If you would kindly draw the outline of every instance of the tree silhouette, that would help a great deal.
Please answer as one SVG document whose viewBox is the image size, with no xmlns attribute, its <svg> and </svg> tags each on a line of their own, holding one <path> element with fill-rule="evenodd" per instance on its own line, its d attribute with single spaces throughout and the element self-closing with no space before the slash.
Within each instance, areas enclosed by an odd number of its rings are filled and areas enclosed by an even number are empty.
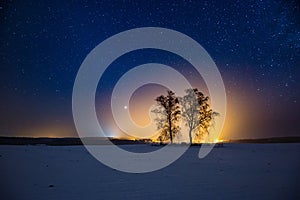
<svg viewBox="0 0 300 200">
<path fill-rule="evenodd" d="M 193 131 L 196 131 L 195 136 L 195 138 L 200 139 L 206 134 L 208 134 L 209 128 L 213 125 L 214 119 L 214 117 L 218 115 L 218 113 L 214 112 L 210 109 L 209 102 L 209 97 L 205 95 L 196 88 L 194 89 L 189 89 L 185 90 L 186 94 L 186 95 L 180 98 L 180 102 L 182 109 L 182 116 L 185 121 L 186 121 L 185 125 L 188 127 L 189 131 L 189 140 L 192 145 L 193 139 Z"/>
<path fill-rule="evenodd" d="M 152 111 L 154 113 L 158 116 L 155 120 L 157 124 L 158 129 L 162 129 L 159 137 L 157 138 L 162 142 L 170 139 L 170 142 L 173 143 L 173 139 L 180 129 L 178 122 L 179 121 L 181 112 L 178 98 L 176 97 L 174 92 L 170 90 L 168 90 L 166 96 L 162 95 L 158 97 L 155 99 L 158 105 L 158 107 Z"/>
</svg>

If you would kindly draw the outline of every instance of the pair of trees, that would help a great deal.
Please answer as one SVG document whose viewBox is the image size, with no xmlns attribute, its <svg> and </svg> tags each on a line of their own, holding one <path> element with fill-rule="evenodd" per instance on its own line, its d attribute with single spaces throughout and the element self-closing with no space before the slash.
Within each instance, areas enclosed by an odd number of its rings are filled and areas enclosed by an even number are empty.
<svg viewBox="0 0 300 200">
<path fill-rule="evenodd" d="M 158 104 L 158 107 L 151 111 L 157 115 L 156 120 L 157 128 L 161 131 L 158 139 L 161 141 L 165 141 L 170 140 L 171 144 L 175 135 L 179 134 L 180 128 L 180 119 L 184 120 L 185 124 L 188 128 L 189 140 L 191 144 L 193 141 L 193 134 L 195 131 L 195 138 L 200 138 L 207 134 L 210 127 L 213 125 L 214 117 L 218 115 L 217 113 L 212 111 L 209 104 L 209 98 L 196 88 L 194 89 L 189 89 L 185 90 L 186 94 L 182 97 L 176 97 L 174 91 L 168 90 L 166 96 L 162 95 L 155 99 Z"/>
</svg>

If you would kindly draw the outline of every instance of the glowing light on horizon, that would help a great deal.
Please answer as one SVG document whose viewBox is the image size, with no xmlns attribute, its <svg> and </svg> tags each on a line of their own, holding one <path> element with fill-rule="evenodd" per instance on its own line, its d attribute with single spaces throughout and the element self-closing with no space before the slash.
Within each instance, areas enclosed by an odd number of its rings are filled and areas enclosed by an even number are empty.
<svg viewBox="0 0 300 200">
<path fill-rule="evenodd" d="M 225 141 L 220 139 L 216 139 L 215 138 L 214 143 L 221 143 Z"/>
</svg>

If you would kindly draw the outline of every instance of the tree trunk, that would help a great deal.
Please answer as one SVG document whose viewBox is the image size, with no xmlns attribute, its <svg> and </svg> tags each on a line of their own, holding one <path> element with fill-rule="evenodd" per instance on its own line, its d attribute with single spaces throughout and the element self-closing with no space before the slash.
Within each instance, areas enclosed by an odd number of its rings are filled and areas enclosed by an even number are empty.
<svg viewBox="0 0 300 200">
<path fill-rule="evenodd" d="M 167 117 L 170 119 L 168 119 L 169 123 L 169 130 L 171 145 L 173 142 L 172 129 L 172 125 L 171 116 Z"/>
<path fill-rule="evenodd" d="M 190 144 L 192 144 L 192 138 L 193 140 L 192 135 L 192 130 L 190 128 L 189 132 L 189 136 Z"/>
</svg>

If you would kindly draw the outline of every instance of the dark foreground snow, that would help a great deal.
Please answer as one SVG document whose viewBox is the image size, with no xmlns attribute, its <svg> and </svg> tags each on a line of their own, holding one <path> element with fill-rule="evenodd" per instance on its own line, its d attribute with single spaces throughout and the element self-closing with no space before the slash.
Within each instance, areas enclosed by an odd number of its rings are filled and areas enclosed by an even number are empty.
<svg viewBox="0 0 300 200">
<path fill-rule="evenodd" d="M 47 200 L 72 199 L 82 200 L 87 199 L 300 199 L 300 144 L 225 144 L 225 148 L 216 148 L 204 159 L 197 159 L 199 147 L 192 147 L 178 160 L 168 167 L 155 172 L 144 174 L 129 174 L 116 171 L 101 164 L 88 153 L 83 146 L 0 146 L 0 199 L 26 199 L 30 200 L 39 199 Z M 159 147 L 147 145 L 131 145 L 126 148 L 136 151 L 154 150 Z"/>
</svg>

